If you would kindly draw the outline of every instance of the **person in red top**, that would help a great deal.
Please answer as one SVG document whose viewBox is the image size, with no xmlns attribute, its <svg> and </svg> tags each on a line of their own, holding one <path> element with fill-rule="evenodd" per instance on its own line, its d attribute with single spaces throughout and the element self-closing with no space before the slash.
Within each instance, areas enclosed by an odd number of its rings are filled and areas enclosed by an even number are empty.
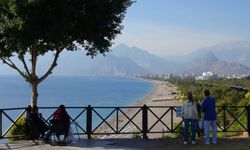
<svg viewBox="0 0 250 150">
<path fill-rule="evenodd" d="M 59 107 L 55 112 L 53 116 L 53 119 L 56 120 L 64 120 L 65 122 L 70 123 L 70 118 L 66 110 L 64 105 L 60 105 Z"/>
<path fill-rule="evenodd" d="M 57 138 L 58 142 L 62 142 L 60 140 L 60 135 L 64 134 L 64 137 L 62 143 L 66 143 L 66 139 L 68 134 L 68 132 L 70 125 L 70 117 L 67 112 L 64 105 L 60 105 L 56 111 L 55 111 L 53 115 L 53 119 L 50 121 L 52 124 L 51 129 L 47 135 L 47 139 L 52 135 L 50 134 L 55 133 Z"/>
</svg>

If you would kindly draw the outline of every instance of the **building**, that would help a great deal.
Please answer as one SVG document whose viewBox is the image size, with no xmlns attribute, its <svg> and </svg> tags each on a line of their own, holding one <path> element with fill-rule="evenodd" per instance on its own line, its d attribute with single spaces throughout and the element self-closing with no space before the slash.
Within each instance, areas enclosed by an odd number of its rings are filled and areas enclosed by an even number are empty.
<svg viewBox="0 0 250 150">
<path fill-rule="evenodd" d="M 203 72 L 201 76 L 197 76 L 196 79 L 197 80 L 215 80 L 219 79 L 218 75 L 216 73 L 208 72 Z"/>
</svg>

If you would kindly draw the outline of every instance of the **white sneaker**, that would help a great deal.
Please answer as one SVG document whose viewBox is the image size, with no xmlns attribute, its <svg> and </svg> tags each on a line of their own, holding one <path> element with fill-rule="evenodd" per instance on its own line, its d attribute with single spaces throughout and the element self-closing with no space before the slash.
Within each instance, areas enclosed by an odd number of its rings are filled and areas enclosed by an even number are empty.
<svg viewBox="0 0 250 150">
<path fill-rule="evenodd" d="M 183 141 L 185 142 L 182 144 L 186 145 L 187 143 L 187 141 Z"/>
<path fill-rule="evenodd" d="M 196 144 L 196 142 L 194 141 L 192 141 L 192 144 Z"/>
</svg>

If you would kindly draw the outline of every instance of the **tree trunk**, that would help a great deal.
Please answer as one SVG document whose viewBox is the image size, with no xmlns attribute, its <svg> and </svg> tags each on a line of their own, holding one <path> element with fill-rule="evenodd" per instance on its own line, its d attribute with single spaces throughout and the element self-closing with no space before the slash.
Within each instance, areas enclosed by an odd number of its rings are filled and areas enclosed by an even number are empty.
<svg viewBox="0 0 250 150">
<path fill-rule="evenodd" d="M 32 94 L 31 105 L 32 107 L 37 106 L 38 93 L 37 88 L 38 90 L 38 83 L 37 82 L 33 82 L 32 84 L 31 82 L 32 88 Z"/>
<path fill-rule="evenodd" d="M 39 81 L 38 83 L 38 79 L 36 73 L 36 67 L 38 54 L 37 52 L 36 45 L 35 45 L 31 47 L 31 64 L 32 62 L 31 68 L 32 66 L 31 71 L 30 82 L 32 86 L 32 94 L 31 105 L 32 107 L 37 106 L 38 94 L 38 90 L 37 92 Z"/>
</svg>

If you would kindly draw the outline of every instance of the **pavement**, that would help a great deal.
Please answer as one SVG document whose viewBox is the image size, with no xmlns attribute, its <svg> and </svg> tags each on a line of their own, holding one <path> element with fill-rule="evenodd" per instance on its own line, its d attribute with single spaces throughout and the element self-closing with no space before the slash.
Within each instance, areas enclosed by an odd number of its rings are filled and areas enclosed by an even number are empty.
<svg viewBox="0 0 250 150">
<path fill-rule="evenodd" d="M 89 140 L 83 139 L 75 141 L 71 144 L 64 146 L 60 146 L 53 144 L 47 144 L 42 141 L 16 141 L 16 142 L 0 144 L 0 150 L 103 150 L 107 149 L 124 150 L 160 150 L 165 149 L 172 150 L 193 149 L 198 150 L 206 148 L 203 143 L 204 143 L 203 139 L 198 139 L 196 145 L 189 144 L 187 145 L 183 145 L 183 139 L 172 138 L 158 139 L 150 139 L 146 140 L 140 139 L 133 139 L 109 139 L 101 140 L 103 139 L 93 140 Z M 218 149 L 224 148 L 228 150 L 238 148 L 241 150 L 249 150 L 250 144 L 250 138 L 224 138 L 222 139 L 218 139 L 218 144 L 207 147 L 209 150 Z"/>
<path fill-rule="evenodd" d="M 121 145 L 119 147 L 115 141 L 103 140 L 86 140 L 76 141 L 71 144 L 68 144 L 64 146 L 60 145 L 56 145 L 55 143 L 49 144 L 45 143 L 42 141 L 27 141 L 23 140 L 25 141 L 19 141 L 2 144 L 0 144 L 0 150 L 83 150 L 81 149 L 88 150 L 95 150 L 114 149 L 118 150 L 129 149 L 127 150 L 132 149 L 134 148 L 129 148 L 125 146 Z"/>
</svg>

